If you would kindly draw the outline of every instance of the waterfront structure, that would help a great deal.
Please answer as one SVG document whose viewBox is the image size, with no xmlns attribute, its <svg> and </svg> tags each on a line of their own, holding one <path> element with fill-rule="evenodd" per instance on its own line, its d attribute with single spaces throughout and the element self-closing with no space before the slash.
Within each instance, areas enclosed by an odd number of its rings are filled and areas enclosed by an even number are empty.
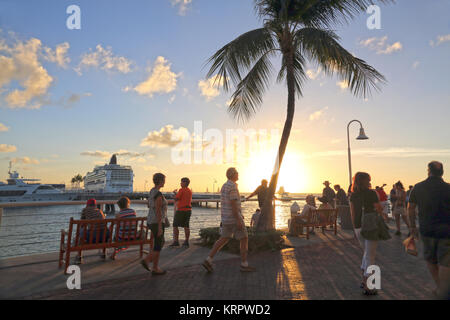
<svg viewBox="0 0 450 320">
<path fill-rule="evenodd" d="M 84 179 L 84 191 L 93 192 L 122 193 L 129 193 L 133 192 L 133 183 L 134 175 L 131 166 L 122 166 L 117 164 L 117 159 L 116 155 L 113 155 L 109 163 L 102 166 L 96 166 L 93 171 L 87 173 Z"/>
</svg>

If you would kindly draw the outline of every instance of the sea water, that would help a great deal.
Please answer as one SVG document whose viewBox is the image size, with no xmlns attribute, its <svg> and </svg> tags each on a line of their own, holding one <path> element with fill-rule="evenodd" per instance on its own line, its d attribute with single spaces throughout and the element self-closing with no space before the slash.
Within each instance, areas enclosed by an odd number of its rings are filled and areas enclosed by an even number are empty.
<svg viewBox="0 0 450 320">
<path fill-rule="evenodd" d="M 50 206 L 48 207 L 39 207 L 5 208 L 0 228 L 0 259 L 3 258 L 41 253 L 58 251 L 60 239 L 61 229 L 68 229 L 70 218 L 79 219 L 81 211 L 84 206 Z M 198 238 L 199 230 L 203 228 L 214 227 L 218 227 L 220 223 L 220 208 L 216 209 L 215 203 L 209 203 L 209 207 L 193 207 L 190 223 L 191 233 L 191 238 Z M 294 201 L 276 201 L 276 229 L 283 229 L 287 228 L 288 219 L 290 218 L 290 208 Z M 251 218 L 258 206 L 257 201 L 242 202 L 242 211 L 247 226 L 249 226 Z M 137 204 L 131 206 L 136 212 L 139 217 L 143 217 L 147 216 L 148 210 L 146 205 Z M 165 236 L 166 242 L 171 241 L 173 236 L 172 227 L 165 230 Z M 172 225 L 174 215 L 173 206 L 168 206 L 168 217 Z M 184 238 L 184 231 L 180 227 L 180 238 L 182 242 Z M 305 203 L 301 200 L 296 200 L 302 209 Z M 113 214 L 106 217 L 113 218 Z M 118 209 L 116 205 L 116 214 Z"/>
</svg>

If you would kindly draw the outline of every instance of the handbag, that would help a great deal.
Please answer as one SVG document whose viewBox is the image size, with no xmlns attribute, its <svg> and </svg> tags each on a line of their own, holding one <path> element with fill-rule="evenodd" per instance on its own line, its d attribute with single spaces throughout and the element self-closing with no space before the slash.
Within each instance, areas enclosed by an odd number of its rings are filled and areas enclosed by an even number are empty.
<svg viewBox="0 0 450 320">
<path fill-rule="evenodd" d="M 361 231 L 360 233 L 363 238 L 367 240 L 371 240 L 375 241 L 382 240 L 387 240 L 391 238 L 388 227 L 385 223 L 382 217 L 376 212 L 365 212 L 364 199 L 362 201 L 362 218 Z"/>
<path fill-rule="evenodd" d="M 419 255 L 416 247 L 415 241 L 413 236 L 410 236 L 403 241 L 403 245 L 405 246 L 405 251 L 409 254 L 415 256 Z"/>
</svg>

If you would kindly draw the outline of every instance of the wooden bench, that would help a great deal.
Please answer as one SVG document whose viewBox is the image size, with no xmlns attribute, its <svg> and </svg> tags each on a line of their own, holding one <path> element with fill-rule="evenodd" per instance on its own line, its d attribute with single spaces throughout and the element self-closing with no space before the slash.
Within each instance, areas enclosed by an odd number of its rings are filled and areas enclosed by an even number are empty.
<svg viewBox="0 0 450 320">
<path fill-rule="evenodd" d="M 337 233 L 337 209 L 311 209 L 308 213 L 306 217 L 292 216 L 291 217 L 292 230 L 295 235 L 303 234 L 302 229 L 306 227 L 306 239 L 309 239 L 309 228 L 322 228 L 322 232 L 329 231 L 334 231 L 335 236 Z M 332 226 L 334 230 L 326 230 L 327 226 Z"/>
<path fill-rule="evenodd" d="M 144 252 L 143 247 L 146 243 L 150 245 L 150 252 L 153 240 L 150 237 L 150 231 L 146 225 L 147 217 L 139 217 L 137 218 L 123 218 L 91 220 L 76 220 L 71 217 L 68 231 L 61 230 L 61 235 L 59 259 L 59 269 L 65 262 L 65 268 L 64 272 L 66 273 L 70 263 L 70 256 L 72 252 L 77 252 L 81 258 L 82 251 L 98 249 L 103 250 L 103 258 L 106 258 L 106 248 L 115 248 L 125 246 L 132 246 L 136 245 L 140 246 L 139 254 L 141 258 Z M 123 230 L 122 239 L 119 238 L 119 230 Z"/>
</svg>

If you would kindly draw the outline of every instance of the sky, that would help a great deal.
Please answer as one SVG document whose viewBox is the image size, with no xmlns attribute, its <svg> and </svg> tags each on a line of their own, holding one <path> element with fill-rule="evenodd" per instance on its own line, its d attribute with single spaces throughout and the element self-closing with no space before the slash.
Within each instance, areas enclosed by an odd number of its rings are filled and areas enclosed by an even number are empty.
<svg viewBox="0 0 450 320">
<path fill-rule="evenodd" d="M 287 90 L 283 84 L 277 84 L 274 76 L 260 109 L 252 118 L 243 123 L 236 121 L 227 110 L 232 92 L 223 92 L 214 77 L 207 79 L 208 60 L 217 50 L 244 32 L 260 27 L 262 23 L 255 14 L 252 0 L 180 0 L 124 1 L 112 0 L 80 1 L 50 0 L 34 1 L 0 0 L 0 180 L 6 180 L 9 162 L 25 178 L 38 178 L 47 183 L 65 183 L 69 188 L 71 178 L 79 173 L 83 176 L 97 165 L 106 164 L 113 153 L 118 154 L 118 164 L 131 165 L 135 174 L 134 190 L 150 189 L 153 174 L 160 171 L 167 176 L 165 191 L 178 187 L 180 178 L 189 176 L 194 191 L 216 190 L 226 180 L 225 169 L 233 165 L 240 173 L 239 187 L 242 192 L 252 191 L 263 178 L 269 179 L 274 166 L 279 138 L 286 116 Z M 324 179 L 348 187 L 347 125 L 353 118 L 361 121 L 369 140 L 356 140 L 359 130 L 358 123 L 353 123 L 350 128 L 353 173 L 363 170 L 371 174 L 373 185 L 392 184 L 400 179 L 406 185 L 414 184 L 426 178 L 426 164 L 433 159 L 444 163 L 444 170 L 450 166 L 450 18 L 450 0 L 397 0 L 395 4 L 380 5 L 381 29 L 368 29 L 366 22 L 371 15 L 363 12 L 347 25 L 335 27 L 341 43 L 349 52 L 366 61 L 386 77 L 387 83 L 366 99 L 355 97 L 338 78 L 327 76 L 312 62 L 307 65 L 308 80 L 303 89 L 303 97 L 297 99 L 294 123 L 285 158 L 280 171 L 279 185 L 289 192 L 321 192 Z M 69 29 L 67 21 L 74 23 L 71 4 L 80 8 L 80 29 Z M 240 129 L 249 135 L 239 144 L 230 131 Z M 274 59 L 274 67 L 279 66 L 279 59 Z M 181 137 L 185 143 L 180 147 Z"/>
</svg>

